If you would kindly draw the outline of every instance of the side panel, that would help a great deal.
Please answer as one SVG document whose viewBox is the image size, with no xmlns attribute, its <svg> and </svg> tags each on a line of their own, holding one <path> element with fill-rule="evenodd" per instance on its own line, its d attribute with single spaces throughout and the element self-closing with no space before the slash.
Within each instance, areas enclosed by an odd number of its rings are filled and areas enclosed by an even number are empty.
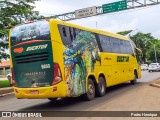
<svg viewBox="0 0 160 120">
<path fill-rule="evenodd" d="M 64 44 L 63 49 L 63 54 L 62 52 L 64 63 L 64 80 L 65 80 L 68 87 L 68 89 L 67 91 L 69 96 L 77 96 L 82 94 L 86 92 L 86 78 L 88 74 L 94 73 L 95 68 L 95 64 L 96 62 L 99 58 L 99 50 L 95 35 L 95 34 L 90 32 L 74 28 L 61 25 L 59 25 L 59 29 L 63 44 Z M 65 34 L 64 32 L 65 29 Z"/>
<path fill-rule="evenodd" d="M 75 40 L 71 43 L 71 46 L 67 47 L 65 47 L 64 54 L 64 63 L 66 67 L 65 68 L 65 79 L 66 79 L 69 86 L 69 89 L 70 95 L 78 95 L 82 94 L 86 92 L 86 78 L 88 73 L 93 73 L 96 60 L 99 56 L 97 56 L 99 51 L 98 46 L 96 42 L 95 35 L 89 32 L 84 31 L 80 31 L 76 36 Z"/>
</svg>

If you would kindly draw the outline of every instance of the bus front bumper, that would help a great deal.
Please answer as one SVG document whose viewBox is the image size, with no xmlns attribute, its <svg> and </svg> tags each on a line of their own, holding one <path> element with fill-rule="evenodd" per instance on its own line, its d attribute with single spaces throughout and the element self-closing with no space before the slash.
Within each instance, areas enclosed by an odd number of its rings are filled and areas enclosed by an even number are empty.
<svg viewBox="0 0 160 120">
<path fill-rule="evenodd" d="M 36 99 L 43 98 L 51 98 L 66 97 L 67 95 L 67 89 L 65 84 L 63 83 L 65 82 L 62 82 L 58 84 L 53 86 L 45 87 L 29 88 L 22 88 L 14 87 L 14 93 L 16 97 L 21 99 L 22 98 Z"/>
</svg>

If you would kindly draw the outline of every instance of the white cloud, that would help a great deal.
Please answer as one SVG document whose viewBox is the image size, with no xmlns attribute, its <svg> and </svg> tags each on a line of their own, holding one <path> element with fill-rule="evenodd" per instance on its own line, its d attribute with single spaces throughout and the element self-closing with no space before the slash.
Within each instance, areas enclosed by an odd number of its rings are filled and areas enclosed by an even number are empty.
<svg viewBox="0 0 160 120">
<path fill-rule="evenodd" d="M 105 28 L 104 29 L 104 30 L 108 30 L 114 32 L 116 32 L 128 30 L 135 30 L 138 24 L 138 19 L 135 19 L 129 22 L 128 23 L 116 20 L 113 20 L 111 21 L 109 26 Z"/>
<path fill-rule="evenodd" d="M 160 30 L 158 31 L 152 32 L 152 35 L 156 38 L 160 38 Z"/>
</svg>

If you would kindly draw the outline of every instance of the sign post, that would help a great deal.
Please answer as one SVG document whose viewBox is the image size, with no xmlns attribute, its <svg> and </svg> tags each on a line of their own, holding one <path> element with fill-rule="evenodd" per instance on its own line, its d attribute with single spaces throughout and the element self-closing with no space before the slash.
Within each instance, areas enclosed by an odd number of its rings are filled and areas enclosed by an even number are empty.
<svg viewBox="0 0 160 120">
<path fill-rule="evenodd" d="M 107 4 L 103 4 L 102 7 L 103 13 L 118 12 L 116 11 L 126 10 L 127 8 L 127 4 L 126 0 L 122 0 L 124 1 L 120 1 Z"/>
<path fill-rule="evenodd" d="M 78 18 L 83 18 L 97 15 L 97 11 L 95 6 L 93 7 L 92 7 L 81 9 L 75 11 L 75 17 Z"/>
</svg>

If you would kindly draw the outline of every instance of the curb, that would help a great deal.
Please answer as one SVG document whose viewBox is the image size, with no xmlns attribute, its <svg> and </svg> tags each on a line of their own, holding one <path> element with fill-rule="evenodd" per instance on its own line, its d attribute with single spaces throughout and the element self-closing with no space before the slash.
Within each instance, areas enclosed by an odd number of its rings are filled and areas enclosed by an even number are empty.
<svg viewBox="0 0 160 120">
<path fill-rule="evenodd" d="M 152 83 L 149 85 L 152 86 L 160 88 L 160 84 Z"/>
<path fill-rule="evenodd" d="M 155 81 L 151 83 L 150 82 L 150 86 L 152 86 L 160 88 L 160 79 L 159 79 Z"/>
<path fill-rule="evenodd" d="M 14 92 L 9 93 L 1 94 L 0 97 L 5 97 L 3 96 L 14 94 Z"/>
<path fill-rule="evenodd" d="M 13 94 L 13 87 L 8 87 L 10 88 L 0 88 L 0 97 L 2 97 L 6 95 Z"/>
</svg>

